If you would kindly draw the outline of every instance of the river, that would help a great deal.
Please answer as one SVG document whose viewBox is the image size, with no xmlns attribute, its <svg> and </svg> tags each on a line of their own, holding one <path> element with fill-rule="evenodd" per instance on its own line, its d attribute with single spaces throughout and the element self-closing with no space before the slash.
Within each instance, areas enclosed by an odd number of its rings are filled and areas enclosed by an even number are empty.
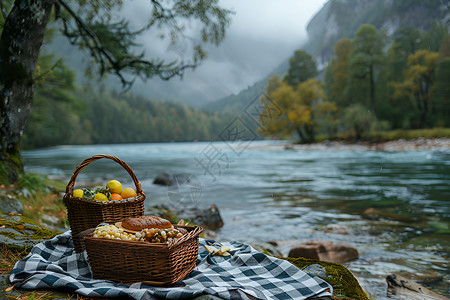
<svg viewBox="0 0 450 300">
<path fill-rule="evenodd" d="M 410 151 L 370 151 L 354 149 L 346 150 L 283 150 L 283 141 L 228 142 L 126 144 L 82 146 L 62 146 L 22 152 L 26 170 L 61 177 L 68 180 L 73 172 L 84 159 L 96 154 L 109 154 L 118 157 L 130 166 L 141 184 L 146 195 L 146 205 L 167 204 L 186 206 L 197 205 L 202 206 L 216 204 L 224 220 L 224 226 L 218 232 L 217 240 L 264 241 L 285 241 L 284 246 L 279 249 L 286 255 L 293 244 L 313 240 L 329 240 L 348 244 L 357 248 L 359 252 L 359 259 L 343 264 L 353 272 L 372 299 L 395 299 L 394 295 L 387 295 L 386 276 L 392 273 L 441 275 L 444 279 L 427 286 L 441 293 L 449 295 L 450 217 L 450 149 Z M 111 179 L 118 179 L 126 186 L 133 186 L 130 176 L 121 166 L 111 160 L 103 159 L 90 164 L 77 176 L 77 183 L 95 182 L 104 183 Z M 186 174 L 190 179 L 190 183 L 182 182 L 170 188 L 153 184 L 154 177 L 164 172 Z M 370 207 L 389 216 L 407 216 L 407 220 L 394 218 L 368 219 L 362 217 L 362 213 Z M 351 233 L 345 234 L 326 234 L 322 229 L 331 224 L 346 226 Z"/>
</svg>

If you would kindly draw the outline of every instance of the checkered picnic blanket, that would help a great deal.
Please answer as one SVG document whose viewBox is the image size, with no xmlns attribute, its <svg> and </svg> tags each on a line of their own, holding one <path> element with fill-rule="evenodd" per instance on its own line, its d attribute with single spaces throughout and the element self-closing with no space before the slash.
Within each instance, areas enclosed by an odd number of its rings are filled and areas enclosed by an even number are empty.
<svg viewBox="0 0 450 300">
<path fill-rule="evenodd" d="M 211 240 L 199 239 L 199 254 L 196 267 L 185 280 L 178 282 L 170 287 L 160 287 L 152 286 L 142 283 L 135 283 L 130 285 L 104 280 L 93 279 L 88 262 L 86 252 L 75 253 L 71 239 L 71 233 L 68 231 L 51 239 L 35 245 L 28 256 L 16 263 L 10 275 L 10 283 L 17 283 L 16 287 L 27 289 L 64 289 L 68 292 L 74 292 L 86 297 L 124 298 L 141 299 L 189 299 L 205 294 L 214 295 L 224 299 L 303 299 L 314 297 L 331 296 L 332 288 L 328 283 L 317 277 L 301 270 L 287 261 L 269 256 L 257 251 L 249 245 L 235 241 L 223 244 L 232 247 L 231 256 L 226 257 L 210 254 L 204 246 L 218 242 Z"/>
</svg>

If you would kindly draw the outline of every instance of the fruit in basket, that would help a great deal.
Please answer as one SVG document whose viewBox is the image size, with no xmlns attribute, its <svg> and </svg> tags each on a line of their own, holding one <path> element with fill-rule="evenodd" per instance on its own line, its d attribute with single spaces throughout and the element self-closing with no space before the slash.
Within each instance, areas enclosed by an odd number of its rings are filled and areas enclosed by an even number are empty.
<svg viewBox="0 0 450 300">
<path fill-rule="evenodd" d="M 132 188 L 127 188 L 123 189 L 123 190 L 121 194 L 122 198 L 125 199 L 130 198 L 138 196 L 137 195 L 136 191 Z"/>
<path fill-rule="evenodd" d="M 117 180 L 111 180 L 107 183 L 106 187 L 110 192 L 112 194 L 121 194 L 123 189 L 122 184 Z"/>
<path fill-rule="evenodd" d="M 92 189 L 88 188 L 83 188 L 84 195 L 84 199 L 85 198 L 93 199 L 95 194 L 98 193 Z"/>
<path fill-rule="evenodd" d="M 106 195 L 102 193 L 99 192 L 94 195 L 94 200 L 104 201 L 108 201 L 109 200 L 107 196 L 108 195 Z"/>
<path fill-rule="evenodd" d="M 114 239 L 127 240 L 136 240 L 136 239 L 135 235 L 124 232 L 124 230 L 113 225 L 101 225 L 103 226 L 98 226 L 93 233 L 93 237 L 100 238 Z"/>
<path fill-rule="evenodd" d="M 84 194 L 84 191 L 81 189 L 76 189 L 73 191 L 73 195 L 74 197 L 83 198 Z"/>
<path fill-rule="evenodd" d="M 111 196 L 111 200 L 120 201 L 118 200 L 123 200 L 123 198 L 120 194 L 114 193 L 112 193 Z"/>
</svg>

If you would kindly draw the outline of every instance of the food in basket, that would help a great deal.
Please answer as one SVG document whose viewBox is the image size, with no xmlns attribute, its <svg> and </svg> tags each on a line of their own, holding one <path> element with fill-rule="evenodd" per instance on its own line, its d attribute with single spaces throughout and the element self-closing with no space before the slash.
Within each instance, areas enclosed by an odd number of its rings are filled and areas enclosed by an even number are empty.
<svg viewBox="0 0 450 300">
<path fill-rule="evenodd" d="M 137 195 L 136 191 L 132 188 L 125 188 L 121 193 L 122 198 L 125 199 L 130 198 L 138 196 Z"/>
<path fill-rule="evenodd" d="M 102 225 L 97 227 L 94 231 L 92 236 L 96 238 L 116 239 L 121 240 L 140 241 L 144 242 L 157 243 L 168 243 L 175 239 L 180 238 L 187 232 L 185 229 L 181 228 L 178 229 L 173 227 L 164 229 L 158 228 L 145 228 L 140 231 L 135 233 L 131 233 L 127 232 L 122 228 L 115 225 Z"/>
<path fill-rule="evenodd" d="M 139 231 L 145 229 L 153 228 L 160 229 L 172 229 L 173 225 L 167 220 L 159 217 L 153 216 L 141 216 L 137 217 L 131 217 L 127 218 L 122 221 L 121 226 L 126 229 L 137 231 Z"/>
<path fill-rule="evenodd" d="M 112 200 L 119 201 L 125 199 L 132 198 L 137 196 L 137 192 L 132 188 L 128 187 L 128 188 L 123 189 L 122 184 L 117 180 L 110 180 L 105 187 L 100 187 L 92 189 L 90 188 L 78 188 L 73 191 L 73 195 L 74 197 L 91 199 L 104 202 Z"/>
<path fill-rule="evenodd" d="M 103 201 L 108 201 L 109 199 L 107 195 L 103 193 L 99 192 L 94 195 L 94 200 Z"/>
<path fill-rule="evenodd" d="M 114 239 L 127 240 L 136 240 L 135 234 L 131 234 L 126 232 L 121 228 L 119 228 L 114 225 L 102 225 L 100 226 L 99 226 L 94 230 L 93 237 L 100 238 Z"/>
<path fill-rule="evenodd" d="M 82 188 L 83 192 L 83 198 L 92 199 L 100 201 L 109 201 L 111 198 L 111 194 L 108 189 L 107 189 L 103 187 L 98 187 L 98 188 L 91 189 L 93 188 Z"/>
<path fill-rule="evenodd" d="M 83 198 L 84 194 L 84 191 L 81 189 L 75 189 L 73 193 L 73 195 L 74 197 Z"/>
<path fill-rule="evenodd" d="M 153 243 L 168 243 L 173 239 L 181 238 L 184 234 L 179 230 L 174 228 L 170 229 L 147 228 L 142 230 L 142 231 L 135 234 L 136 238 L 140 238 L 138 239 L 142 241 L 147 241 Z"/>
<path fill-rule="evenodd" d="M 111 180 L 107 183 L 106 188 L 111 192 L 109 193 L 116 194 L 121 194 L 123 189 L 122 184 L 117 180 Z"/>
<path fill-rule="evenodd" d="M 112 194 L 111 195 L 111 200 L 119 201 L 124 199 L 123 198 L 120 194 L 114 193 Z"/>
</svg>

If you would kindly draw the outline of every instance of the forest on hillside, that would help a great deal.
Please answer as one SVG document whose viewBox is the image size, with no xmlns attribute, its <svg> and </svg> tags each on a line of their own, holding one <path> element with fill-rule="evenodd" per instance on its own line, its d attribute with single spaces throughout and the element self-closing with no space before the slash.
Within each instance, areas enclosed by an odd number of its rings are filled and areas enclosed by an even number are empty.
<svg viewBox="0 0 450 300">
<path fill-rule="evenodd" d="M 21 145 L 24 149 L 29 149 L 59 145 L 76 144 L 100 144 L 129 143 L 210 140 L 226 126 L 225 122 L 230 119 L 216 113 L 208 113 L 177 103 L 152 100 L 143 96 L 121 91 L 106 91 L 94 86 L 96 82 L 84 88 L 77 86 L 75 80 L 75 72 L 67 67 L 62 60 L 52 63 L 56 60 L 51 53 L 40 57 L 39 64 L 34 76 L 37 83 L 36 93 L 28 122 L 22 138 Z"/>
<path fill-rule="evenodd" d="M 264 125 L 260 127 L 260 132 L 266 136 L 290 137 L 294 134 L 298 136 L 302 142 L 313 142 L 318 134 L 326 135 L 330 139 L 340 137 L 360 139 L 379 131 L 395 129 L 417 129 L 439 127 L 450 127 L 450 89 L 448 84 L 450 76 L 450 39 L 448 28 L 436 20 L 428 30 L 422 31 L 412 26 L 400 28 L 389 38 L 383 30 L 377 30 L 373 25 L 363 24 L 352 38 L 343 38 L 334 45 L 334 55 L 328 64 L 323 80 L 319 81 L 316 63 L 312 56 L 302 50 L 297 50 L 291 58 L 289 72 L 282 78 L 275 76 L 268 80 L 265 95 L 262 100 L 265 108 L 260 115 L 261 120 L 276 106 L 280 116 L 264 120 Z"/>
</svg>

